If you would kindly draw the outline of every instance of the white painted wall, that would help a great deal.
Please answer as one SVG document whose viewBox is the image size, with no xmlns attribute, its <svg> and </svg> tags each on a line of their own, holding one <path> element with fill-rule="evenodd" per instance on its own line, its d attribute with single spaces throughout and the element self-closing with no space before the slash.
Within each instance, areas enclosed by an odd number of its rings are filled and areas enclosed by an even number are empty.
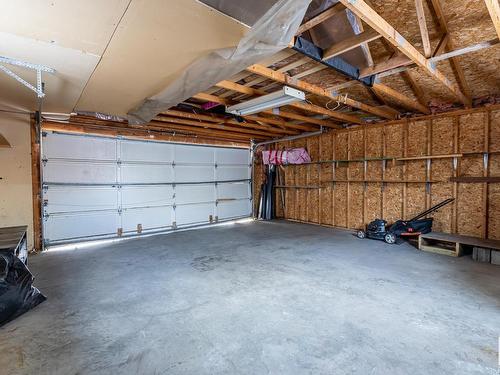
<svg viewBox="0 0 500 375">
<path fill-rule="evenodd" d="M 8 226 L 25 225 L 29 225 L 28 236 L 28 248 L 33 249 L 33 224 L 32 193 L 31 163 L 30 122 L 29 115 L 15 114 L 0 112 L 0 132 L 7 140 L 11 144 L 12 148 L 0 148 L 0 227 Z"/>
</svg>

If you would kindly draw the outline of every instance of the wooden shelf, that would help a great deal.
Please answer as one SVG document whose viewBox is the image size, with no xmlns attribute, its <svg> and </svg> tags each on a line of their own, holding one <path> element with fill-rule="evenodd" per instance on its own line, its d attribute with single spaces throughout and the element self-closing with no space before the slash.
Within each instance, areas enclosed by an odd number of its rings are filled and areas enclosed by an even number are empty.
<svg viewBox="0 0 500 375">
<path fill-rule="evenodd" d="M 321 164 L 346 163 L 356 162 L 377 161 L 405 161 L 422 160 L 435 159 L 454 158 L 458 158 L 464 156 L 460 152 L 455 154 L 433 155 L 420 156 L 406 157 L 385 157 L 371 158 L 349 159 L 326 160 L 320 161 L 314 161 L 306 163 L 298 164 L 285 164 L 282 166 L 293 166 Z"/>
<path fill-rule="evenodd" d="M 337 182 L 352 183 L 438 183 L 445 182 L 447 181 L 441 180 L 431 180 L 427 181 L 413 180 L 345 180 L 340 179 L 336 180 L 322 181 L 322 183 L 333 183 Z"/>
</svg>

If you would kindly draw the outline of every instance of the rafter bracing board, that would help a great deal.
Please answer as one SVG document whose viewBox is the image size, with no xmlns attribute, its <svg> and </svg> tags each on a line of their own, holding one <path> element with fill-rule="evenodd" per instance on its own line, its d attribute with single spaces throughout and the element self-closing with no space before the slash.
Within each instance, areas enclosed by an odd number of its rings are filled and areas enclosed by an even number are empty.
<svg viewBox="0 0 500 375">
<path fill-rule="evenodd" d="M 332 17 L 340 12 L 345 10 L 345 7 L 341 3 L 337 3 L 320 14 L 301 25 L 297 31 L 296 35 L 299 35 L 312 28 Z"/>
<path fill-rule="evenodd" d="M 431 47 L 429 37 L 424 10 L 423 4 L 423 0 L 415 0 L 416 13 L 421 35 L 422 43 L 424 50 L 424 54 L 427 59 L 431 56 Z"/>
<path fill-rule="evenodd" d="M 304 91 L 336 101 L 342 102 L 347 105 L 378 116 L 382 118 L 387 118 L 394 119 L 393 115 L 384 110 L 361 103 L 352 99 L 337 95 L 335 95 L 329 91 L 318 86 L 293 78 L 259 65 L 251 65 L 247 70 L 284 84 L 292 86 Z M 362 124 L 363 122 L 359 119 L 353 116 L 349 116 L 354 124 L 355 123 Z M 329 111 L 333 113 L 338 113 L 333 111 Z"/>
<path fill-rule="evenodd" d="M 493 23 L 499 39 L 500 39 L 500 4 L 498 0 L 485 0 L 485 3 L 488 9 L 491 18 Z"/>
<path fill-rule="evenodd" d="M 218 87 L 220 87 L 243 93 L 250 95 L 263 95 L 268 94 L 261 90 L 251 88 L 237 84 L 233 82 L 227 81 L 222 81 L 217 84 Z M 337 113 L 332 113 L 332 111 L 327 110 L 323 111 L 324 108 L 313 105 L 311 105 L 312 112 L 324 114 L 327 114 L 331 117 L 333 117 L 343 121 L 354 120 L 359 120 L 355 117 Z M 284 117 L 292 118 L 298 116 L 291 113 L 280 111 L 279 114 Z M 302 108 L 299 103 L 292 103 L 288 106 L 299 108 Z M 331 127 L 338 127 L 337 125 L 333 125 L 326 122 L 320 125 Z M 313 123 L 317 124 L 318 119 L 312 119 Z M 301 116 L 302 120 L 309 119 L 305 116 Z M 272 113 L 272 111 L 266 111 L 266 113 Z"/>
<path fill-rule="evenodd" d="M 429 61 L 410 43 L 383 18 L 362 0 L 340 0 L 345 6 L 357 15 L 370 26 L 378 32 L 400 51 L 413 61 L 427 73 L 436 80 L 443 84 L 446 88 L 464 104 L 467 106 L 471 106 L 471 100 L 463 94 L 459 86 L 450 81 L 441 71 L 436 68 L 435 64 Z"/>
<path fill-rule="evenodd" d="M 328 48 L 324 50 L 323 55 L 323 60 L 324 60 L 340 55 L 361 45 L 379 38 L 383 37 L 375 31 L 370 29 L 359 34 L 355 35 L 335 44 Z"/>
</svg>

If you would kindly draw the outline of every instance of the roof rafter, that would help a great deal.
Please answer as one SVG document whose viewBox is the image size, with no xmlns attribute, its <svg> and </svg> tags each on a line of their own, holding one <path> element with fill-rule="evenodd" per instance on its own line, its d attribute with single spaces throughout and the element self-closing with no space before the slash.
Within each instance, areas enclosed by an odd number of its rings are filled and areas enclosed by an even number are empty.
<svg viewBox="0 0 500 375">
<path fill-rule="evenodd" d="M 425 57 L 427 58 L 431 57 L 431 52 L 432 54 L 431 48 L 428 29 L 427 27 L 425 14 L 423 4 L 423 0 L 415 0 L 415 4 L 417 16 L 418 23 L 419 25 L 422 42 Z"/>
<path fill-rule="evenodd" d="M 467 106 L 471 106 L 471 101 L 462 91 L 459 86 L 450 81 L 441 71 L 436 68 L 435 64 L 429 61 L 410 43 L 383 18 L 362 0 L 340 0 L 345 6 L 360 17 L 365 22 L 379 33 L 399 50 L 414 62 L 433 78 L 442 84 L 456 97 Z"/>
<path fill-rule="evenodd" d="M 299 35 L 312 28 L 337 14 L 345 10 L 345 7 L 341 3 L 337 3 L 332 6 L 318 15 L 307 21 L 300 26 L 295 35 Z"/>
<path fill-rule="evenodd" d="M 485 0 L 485 3 L 489 12 L 491 18 L 496 31 L 499 39 L 500 39 L 500 4 L 498 0 Z"/>
<path fill-rule="evenodd" d="M 335 44 L 328 48 L 323 51 L 323 60 L 325 60 L 342 54 L 366 43 L 377 39 L 382 37 L 380 34 L 373 30 L 368 30 L 343 40 Z"/>
<path fill-rule="evenodd" d="M 267 93 L 261 90 L 246 87 L 233 82 L 227 81 L 222 81 L 217 84 L 218 87 L 221 87 L 239 92 L 245 93 L 251 95 L 266 95 Z M 298 115 L 302 120 L 309 119 L 307 116 L 301 116 L 297 114 L 293 114 L 288 112 L 284 112 L 280 111 L 280 115 L 288 117 L 293 116 L 296 120 Z M 314 123 L 323 126 L 328 127 L 337 128 L 340 126 L 331 124 L 325 121 L 319 124 L 317 123 L 322 120 L 313 119 Z M 299 108 L 301 108 L 300 103 L 292 103 L 288 106 Z M 321 112 L 323 112 L 323 108 L 319 106 L 316 110 L 317 112 L 321 108 Z M 270 111 L 266 111 L 266 113 L 275 114 L 274 112 Z M 317 107 L 316 105 L 312 107 Z M 285 113 L 285 115 L 282 114 Z"/>
<path fill-rule="evenodd" d="M 454 71 L 456 75 L 457 80 L 464 93 L 465 97 L 468 99 L 468 103 L 464 103 L 466 107 L 471 107 L 471 91 L 466 79 L 465 74 L 457 58 L 453 57 L 450 62 Z M 441 4 L 440 0 L 431 0 L 431 11 L 434 11 L 440 27 L 447 35 L 450 35 L 448 27 Z M 449 50 L 453 50 L 454 46 L 452 41 L 450 37 L 448 37 L 446 47 Z"/>
<path fill-rule="evenodd" d="M 205 114 L 201 114 L 186 112 L 175 110 L 168 110 L 160 114 L 162 115 L 176 117 L 180 117 L 189 119 L 193 120 L 213 122 L 220 125 L 227 124 L 249 129 L 253 129 L 261 131 L 265 130 L 269 132 L 281 134 L 287 134 L 291 135 L 299 133 L 296 131 L 279 128 L 268 125 L 263 125 L 255 123 L 245 122 L 240 122 L 234 119 L 223 118 L 218 116 L 211 115 Z"/>
<path fill-rule="evenodd" d="M 260 123 L 267 123 L 279 126 L 284 129 L 289 128 L 293 129 L 309 131 L 313 130 L 317 130 L 317 127 L 297 124 L 293 124 L 285 121 L 282 119 L 271 118 L 260 116 L 251 115 L 242 116 L 246 119 Z M 221 104 L 228 105 L 232 104 L 232 101 L 229 101 L 223 98 L 220 98 L 216 96 L 204 93 L 200 93 L 193 96 L 193 98 L 204 101 L 209 101 Z M 284 117 L 282 111 L 279 116 Z"/>
<path fill-rule="evenodd" d="M 334 94 L 331 92 L 318 86 L 288 76 L 282 73 L 274 71 L 260 65 L 251 65 L 247 70 L 284 84 L 292 86 L 304 91 L 336 101 L 342 102 L 346 105 L 356 108 L 368 113 L 374 114 L 382 118 L 388 118 L 392 119 L 395 117 L 390 113 L 382 109 L 364 104 L 349 98 Z M 339 115 L 343 116 L 344 121 L 351 122 L 360 124 L 364 122 L 353 116 L 331 111 L 333 113 L 337 114 L 337 118 L 342 119 Z"/>
</svg>

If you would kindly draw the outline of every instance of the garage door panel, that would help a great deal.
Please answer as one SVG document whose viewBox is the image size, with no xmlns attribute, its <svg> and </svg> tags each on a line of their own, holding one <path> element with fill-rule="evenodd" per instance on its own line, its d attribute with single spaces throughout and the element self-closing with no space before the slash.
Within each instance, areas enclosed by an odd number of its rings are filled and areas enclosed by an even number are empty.
<svg viewBox="0 0 500 375">
<path fill-rule="evenodd" d="M 91 211 L 100 210 L 118 210 L 118 195 L 116 187 L 109 187 L 63 186 L 49 186 L 44 193 L 44 200 L 47 202 L 45 212 L 49 214 L 65 212 Z"/>
<path fill-rule="evenodd" d="M 123 161 L 152 162 L 163 163 L 173 163 L 174 144 L 152 142 L 142 141 L 144 142 L 136 141 L 127 141 L 125 142 L 121 142 L 121 154 L 120 159 Z"/>
<path fill-rule="evenodd" d="M 250 179 L 250 172 L 248 166 L 244 167 L 245 166 L 218 166 L 216 169 L 216 177 L 217 181 L 237 180 L 244 179 Z"/>
<path fill-rule="evenodd" d="M 157 165 L 153 164 L 148 165 L 144 164 L 125 164 L 121 166 L 121 180 L 123 184 L 132 183 L 169 183 L 174 182 L 173 167 L 168 165 Z"/>
<path fill-rule="evenodd" d="M 195 185 L 176 185 L 175 190 L 175 198 L 176 204 L 181 204 L 201 202 L 214 202 L 216 197 L 215 190 L 215 184 L 197 184 Z"/>
<path fill-rule="evenodd" d="M 116 139 L 94 136 L 69 135 L 49 132 L 41 139 L 45 157 L 43 165 L 44 202 L 44 240 L 59 243 L 103 237 L 114 237 L 151 231 L 211 223 L 217 215 L 220 220 L 235 218 L 249 215 L 250 186 L 248 181 L 250 177 L 249 150 L 120 139 Z M 228 183 L 218 183 L 229 180 L 234 182 Z"/>
<path fill-rule="evenodd" d="M 122 210 L 122 227 L 124 232 L 137 232 L 138 224 L 142 226 L 142 231 L 154 230 L 171 227 L 173 219 L 173 206 L 165 206 L 163 207 L 130 208 Z"/>
<path fill-rule="evenodd" d="M 249 166 L 250 162 L 250 154 L 249 150 L 235 149 L 229 149 L 218 148 L 216 151 L 216 161 L 218 165 L 225 164 L 237 164 Z"/>
<path fill-rule="evenodd" d="M 214 181 L 214 166 L 199 166 L 201 165 L 193 166 L 183 166 L 175 165 L 175 178 L 176 182 L 199 182 Z"/>
<path fill-rule="evenodd" d="M 58 160 L 49 160 L 45 164 L 43 174 L 44 182 L 51 183 L 67 183 L 90 184 L 114 184 L 117 180 L 117 171 L 116 164 L 112 163 L 84 162 L 78 161 L 74 162 Z"/>
<path fill-rule="evenodd" d="M 47 217 L 44 224 L 45 234 L 45 240 L 49 241 L 70 240 L 80 238 L 86 238 L 98 236 L 112 236 L 117 234 L 117 231 L 120 226 L 120 219 L 118 211 L 102 212 L 76 213 L 71 214 L 51 215 Z"/>
<path fill-rule="evenodd" d="M 121 189 L 122 208 L 146 207 L 172 205 L 174 204 L 174 191 L 172 185 L 142 186 L 123 186 Z"/>
<path fill-rule="evenodd" d="M 180 145 L 175 145 L 175 155 L 174 159 L 176 164 L 215 164 L 215 160 L 214 149 L 211 147 L 196 146 Z"/>
<path fill-rule="evenodd" d="M 208 223 L 210 215 L 215 218 L 215 204 L 211 203 L 199 203 L 201 204 L 178 205 L 175 210 L 176 226 L 184 226 L 197 224 Z"/>
<path fill-rule="evenodd" d="M 248 198 L 250 195 L 250 184 L 247 182 L 240 183 L 222 183 L 217 185 L 217 199 L 229 199 L 233 198 L 238 199 Z"/>
<path fill-rule="evenodd" d="M 217 208 L 218 219 L 222 220 L 240 217 L 249 216 L 251 213 L 251 203 L 249 199 L 244 199 L 240 200 L 236 200 L 220 202 L 218 203 Z"/>
<path fill-rule="evenodd" d="M 44 158 L 58 158 L 79 159 L 102 160 L 117 160 L 117 142 L 115 139 L 100 137 L 90 137 L 75 135 L 52 133 L 47 133 L 43 138 L 43 154 Z"/>
</svg>

